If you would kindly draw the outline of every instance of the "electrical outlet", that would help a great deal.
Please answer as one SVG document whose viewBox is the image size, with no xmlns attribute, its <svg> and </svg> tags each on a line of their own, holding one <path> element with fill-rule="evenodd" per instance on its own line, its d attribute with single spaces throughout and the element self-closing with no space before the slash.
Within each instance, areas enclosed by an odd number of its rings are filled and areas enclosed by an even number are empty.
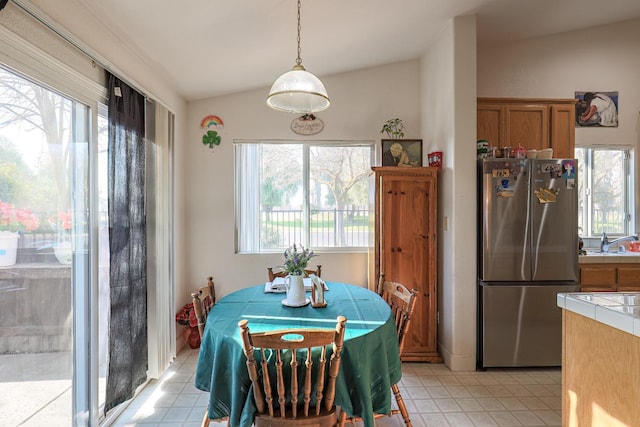
<svg viewBox="0 0 640 427">
<path fill-rule="evenodd" d="M 448 231 L 448 218 L 446 215 L 443 220 L 443 227 L 444 231 Z"/>
</svg>

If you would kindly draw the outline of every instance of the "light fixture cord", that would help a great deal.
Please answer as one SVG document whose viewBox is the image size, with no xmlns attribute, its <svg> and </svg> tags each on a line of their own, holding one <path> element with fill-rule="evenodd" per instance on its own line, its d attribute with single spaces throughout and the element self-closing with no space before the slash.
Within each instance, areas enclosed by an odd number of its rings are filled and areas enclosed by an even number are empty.
<svg viewBox="0 0 640 427">
<path fill-rule="evenodd" d="M 296 63 L 297 65 L 301 65 L 302 61 L 301 60 L 301 49 L 300 44 L 301 36 L 300 38 L 301 29 L 300 18 L 301 0 L 298 0 L 297 23 L 298 21 L 297 30 L 297 56 Z"/>
</svg>

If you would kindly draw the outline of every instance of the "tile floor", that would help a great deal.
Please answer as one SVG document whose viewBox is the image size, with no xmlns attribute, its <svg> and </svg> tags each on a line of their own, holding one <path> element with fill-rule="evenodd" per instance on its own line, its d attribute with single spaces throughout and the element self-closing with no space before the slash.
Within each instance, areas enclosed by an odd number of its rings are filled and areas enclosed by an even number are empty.
<svg viewBox="0 0 640 427">
<path fill-rule="evenodd" d="M 561 426 L 561 376 L 560 369 L 489 370 L 485 372 L 452 372 L 443 364 L 404 363 L 401 390 L 415 427 L 471 427 L 498 426 L 502 427 L 525 426 Z M 166 373 L 159 380 L 151 382 L 130 404 L 111 425 L 116 427 L 145 426 L 199 427 L 208 401 L 208 394 L 197 390 L 193 385 L 195 368 L 198 354 L 197 350 L 186 349 L 182 351 Z M 379 427 L 404 426 L 400 415 L 392 417 L 379 419 L 375 424 Z M 225 426 L 226 423 L 212 423 L 212 427 Z"/>
</svg>

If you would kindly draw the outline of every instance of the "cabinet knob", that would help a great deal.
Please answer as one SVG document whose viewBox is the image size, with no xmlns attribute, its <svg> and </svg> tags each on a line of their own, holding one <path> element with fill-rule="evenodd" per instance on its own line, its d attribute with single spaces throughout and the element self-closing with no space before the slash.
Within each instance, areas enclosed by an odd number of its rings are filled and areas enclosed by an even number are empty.
<svg viewBox="0 0 640 427">
<path fill-rule="evenodd" d="M 392 247 L 391 250 L 391 252 L 395 252 L 395 248 Z"/>
<path fill-rule="evenodd" d="M 397 252 L 402 252 L 402 250 L 399 246 L 397 249 Z"/>
</svg>

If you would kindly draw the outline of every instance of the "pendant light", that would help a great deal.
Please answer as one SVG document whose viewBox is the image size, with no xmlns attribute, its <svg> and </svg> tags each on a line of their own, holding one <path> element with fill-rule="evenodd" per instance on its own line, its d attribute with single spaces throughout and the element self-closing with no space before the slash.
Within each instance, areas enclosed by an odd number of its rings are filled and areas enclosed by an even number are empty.
<svg viewBox="0 0 640 427">
<path fill-rule="evenodd" d="M 272 86 L 266 101 L 267 105 L 275 110 L 294 113 L 310 113 L 322 111 L 328 108 L 330 104 L 327 92 L 322 82 L 313 74 L 305 70 L 302 64 L 301 58 L 300 37 L 301 28 L 300 19 L 301 0 L 298 0 L 297 29 L 297 56 L 296 63 L 291 70 L 278 77 Z"/>
</svg>

